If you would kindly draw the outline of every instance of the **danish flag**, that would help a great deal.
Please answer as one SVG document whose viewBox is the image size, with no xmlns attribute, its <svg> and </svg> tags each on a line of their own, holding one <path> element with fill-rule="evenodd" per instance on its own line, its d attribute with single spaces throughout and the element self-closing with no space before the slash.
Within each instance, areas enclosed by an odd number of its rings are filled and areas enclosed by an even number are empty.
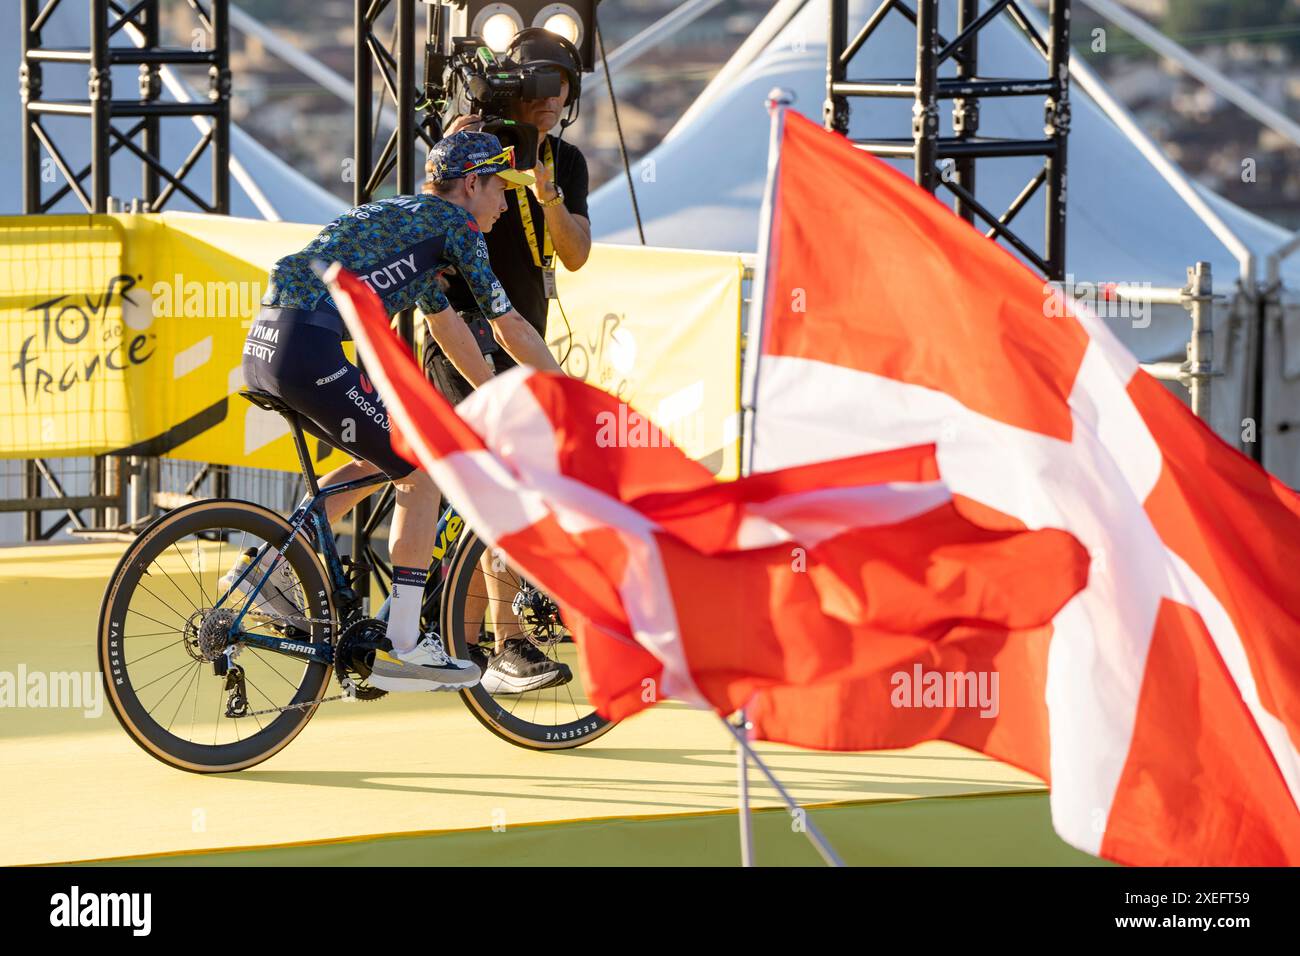
<svg viewBox="0 0 1300 956">
<path fill-rule="evenodd" d="M 794 112 L 786 113 L 775 188 L 754 388 L 752 466 L 762 472 L 932 442 L 940 476 L 960 513 L 998 527 L 1067 530 L 1091 555 L 1088 584 L 1045 625 L 955 647 L 941 641 L 919 658 L 931 670 L 999 672 L 1001 705 L 996 718 L 890 708 L 886 676 L 781 690 L 762 696 L 749 711 L 760 736 L 844 749 L 896 746 L 935 736 L 961 743 L 1030 770 L 1050 782 L 1054 827 L 1067 842 L 1096 855 L 1131 864 L 1300 864 L 1300 497 L 1222 441 L 1137 363 L 1096 316 L 1068 301 L 1048 302 L 1041 278 L 892 168 Z"/>
</svg>

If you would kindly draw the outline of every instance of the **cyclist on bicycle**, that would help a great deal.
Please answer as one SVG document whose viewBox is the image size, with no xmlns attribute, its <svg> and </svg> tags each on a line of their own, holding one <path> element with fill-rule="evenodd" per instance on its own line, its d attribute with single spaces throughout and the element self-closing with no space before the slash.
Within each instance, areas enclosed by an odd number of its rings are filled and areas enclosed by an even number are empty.
<svg viewBox="0 0 1300 956">
<path fill-rule="evenodd" d="M 464 378 L 477 388 L 494 374 L 479 346 L 491 337 L 517 362 L 548 371 L 561 371 L 542 338 L 513 306 L 491 269 L 483 236 L 506 209 L 505 188 L 532 183 L 532 173 L 514 169 L 514 152 L 488 133 L 461 131 L 442 139 L 430 150 L 428 167 L 437 191 L 386 198 L 354 208 L 327 225 L 305 249 L 276 262 L 262 308 L 246 339 L 242 369 L 247 386 L 276 396 L 300 413 L 304 430 L 353 455 L 354 460 L 320 478 L 321 485 L 353 480 L 383 471 L 395 484 L 396 504 L 389 537 L 393 585 L 387 632 L 393 651 L 377 653 L 369 684 L 388 691 L 457 689 L 477 684 L 482 672 L 474 662 L 449 658 L 436 634 L 420 634 L 420 610 L 436 532 L 439 492 L 429 477 L 392 451 L 386 407 L 368 378 L 346 357 L 341 342 L 349 337 L 335 305 L 312 266 L 314 260 L 338 261 L 378 294 L 390 315 L 415 305 L 423 312 L 430 335 Z M 448 303 L 438 281 L 441 270 L 453 269 L 466 280 L 484 317 L 473 329 Z M 291 622 L 302 613 L 292 599 L 294 578 L 282 561 L 263 588 L 266 609 Z M 330 522 L 336 521 L 372 491 L 364 488 L 328 498 L 325 505 Z M 232 582 L 243 565 L 237 565 L 224 580 Z M 244 578 L 250 591 L 255 577 Z"/>
</svg>

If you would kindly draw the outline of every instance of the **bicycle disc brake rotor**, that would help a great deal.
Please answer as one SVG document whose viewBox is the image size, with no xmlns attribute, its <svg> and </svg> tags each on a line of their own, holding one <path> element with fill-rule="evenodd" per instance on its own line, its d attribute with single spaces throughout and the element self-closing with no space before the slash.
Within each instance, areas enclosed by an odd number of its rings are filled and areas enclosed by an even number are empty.
<svg viewBox="0 0 1300 956">
<path fill-rule="evenodd" d="M 372 686 L 366 683 L 373 666 L 375 652 L 380 649 L 391 650 L 391 644 L 386 637 L 386 623 L 372 618 L 365 618 L 354 623 L 344 630 L 335 649 L 335 673 L 341 687 L 351 696 L 358 700 L 369 701 L 385 696 L 386 691 Z"/>
<path fill-rule="evenodd" d="M 537 647 L 544 648 L 560 643 L 566 637 L 566 632 L 560 619 L 558 606 L 544 593 L 525 582 L 512 600 L 512 609 L 520 625 L 521 631 L 526 638 Z"/>
</svg>

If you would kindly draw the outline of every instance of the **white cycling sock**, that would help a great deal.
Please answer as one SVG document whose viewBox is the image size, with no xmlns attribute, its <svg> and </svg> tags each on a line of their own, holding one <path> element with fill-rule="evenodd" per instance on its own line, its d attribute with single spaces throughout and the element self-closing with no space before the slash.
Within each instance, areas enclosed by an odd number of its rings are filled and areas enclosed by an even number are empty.
<svg viewBox="0 0 1300 956">
<path fill-rule="evenodd" d="M 427 569 L 394 565 L 393 570 L 393 587 L 387 625 L 387 636 L 396 652 L 405 652 L 414 649 L 420 638 L 420 614 L 424 587 L 428 573 Z"/>
</svg>

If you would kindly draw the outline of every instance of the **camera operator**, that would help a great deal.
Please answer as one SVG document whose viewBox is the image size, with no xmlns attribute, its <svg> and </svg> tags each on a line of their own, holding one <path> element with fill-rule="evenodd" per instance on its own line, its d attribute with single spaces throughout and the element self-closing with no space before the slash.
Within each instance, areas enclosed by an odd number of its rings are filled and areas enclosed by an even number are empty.
<svg viewBox="0 0 1300 956">
<path fill-rule="evenodd" d="M 571 272 L 584 266 L 591 249 L 591 228 L 587 210 L 588 166 L 580 149 L 550 134 L 580 90 L 581 62 L 572 46 L 553 34 L 535 27 L 521 31 L 511 43 L 509 54 L 522 66 L 560 75 L 560 91 L 554 96 L 528 100 L 511 100 L 504 118 L 535 127 L 539 135 L 535 181 L 531 187 L 506 190 L 507 210 L 486 237 L 491 267 L 506 291 L 511 302 L 540 335 L 545 335 L 549 299 L 555 297 L 554 270 L 556 258 Z M 431 340 L 426 339 L 425 368 L 441 392 L 455 404 L 473 390 Z M 461 277 L 448 273 L 447 299 L 465 315 L 476 310 L 473 299 Z M 447 128 L 447 136 L 464 129 L 478 130 L 486 118 L 476 113 L 457 117 Z M 502 349 L 489 354 L 497 372 L 516 364 Z"/>
<path fill-rule="evenodd" d="M 538 143 L 533 185 L 505 190 L 506 210 L 485 235 L 489 265 L 516 310 L 544 340 L 550 298 L 555 297 L 554 265 L 557 257 L 571 272 L 584 266 L 591 249 L 591 232 L 587 209 L 588 169 L 581 151 L 549 133 L 580 93 L 581 60 L 573 46 L 545 30 L 532 28 L 521 31 L 510 45 L 509 56 L 523 68 L 559 74 L 558 94 L 535 99 L 513 98 L 504 106 L 505 117 L 488 117 L 475 113 L 459 117 L 447 127 L 446 135 L 482 129 L 486 120 L 506 119 L 535 128 Z M 482 687 L 494 696 L 522 694 L 568 683 L 573 676 L 569 666 L 546 655 L 527 639 L 511 603 L 514 596 L 490 563 L 491 553 L 485 552 L 480 563 L 491 617 L 496 653 L 490 654 L 474 640 L 469 645 L 470 657 L 482 673 Z M 463 400 L 473 389 L 434 340 L 426 335 L 424 355 L 425 371 L 441 393 L 454 404 Z M 443 272 L 446 297 L 473 328 L 482 313 L 463 277 L 453 269 Z M 488 338 L 478 336 L 486 360 L 497 373 L 517 364 L 508 353 Z"/>
</svg>

